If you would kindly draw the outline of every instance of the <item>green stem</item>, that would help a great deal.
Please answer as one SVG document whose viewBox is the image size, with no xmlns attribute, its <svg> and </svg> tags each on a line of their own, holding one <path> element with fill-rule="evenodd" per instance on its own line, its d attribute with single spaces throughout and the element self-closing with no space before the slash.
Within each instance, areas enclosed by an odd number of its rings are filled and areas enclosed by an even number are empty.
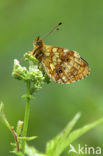
<svg viewBox="0 0 103 156">
<path fill-rule="evenodd" d="M 26 105 L 25 111 L 24 122 L 23 130 L 22 137 L 26 137 L 27 135 L 28 123 L 29 119 L 30 107 L 30 81 L 27 81 L 27 92 Z M 22 142 L 22 152 L 25 153 L 25 146 L 26 142 L 24 139 Z"/>
<path fill-rule="evenodd" d="M 17 136 L 17 134 L 13 128 L 8 121 L 6 117 L 4 112 L 3 111 L 3 103 L 1 103 L 0 106 L 0 116 L 2 119 L 5 125 L 6 125 L 13 135 L 16 143 L 17 150 L 19 153 L 20 148 L 19 150 L 19 144 Z"/>
</svg>

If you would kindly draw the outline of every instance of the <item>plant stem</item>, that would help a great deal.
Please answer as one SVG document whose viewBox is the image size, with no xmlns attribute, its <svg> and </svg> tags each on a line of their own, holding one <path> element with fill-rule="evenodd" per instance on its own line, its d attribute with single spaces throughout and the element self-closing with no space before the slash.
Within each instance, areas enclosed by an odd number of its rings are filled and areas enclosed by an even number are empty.
<svg viewBox="0 0 103 156">
<path fill-rule="evenodd" d="M 4 123 L 11 132 L 13 134 L 16 144 L 17 151 L 19 152 L 20 148 L 19 150 L 19 144 L 17 136 L 17 134 L 13 128 L 8 121 L 5 114 L 3 110 L 3 103 L 1 103 L 0 108 L 0 116 L 2 119 Z"/>
<path fill-rule="evenodd" d="M 23 132 L 22 137 L 26 137 L 27 135 L 28 123 L 29 119 L 30 107 L 30 86 L 31 84 L 29 80 L 27 82 L 27 92 L 26 105 L 25 112 L 24 121 Z M 22 142 L 22 152 L 25 153 L 25 146 L 26 142 L 24 139 Z"/>
</svg>

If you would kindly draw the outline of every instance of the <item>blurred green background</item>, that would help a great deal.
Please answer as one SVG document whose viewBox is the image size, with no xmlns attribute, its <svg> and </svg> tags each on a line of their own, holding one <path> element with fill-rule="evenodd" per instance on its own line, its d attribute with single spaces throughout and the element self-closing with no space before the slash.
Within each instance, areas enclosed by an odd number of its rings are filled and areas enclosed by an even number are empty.
<svg viewBox="0 0 103 156">
<path fill-rule="evenodd" d="M 62 130 L 69 120 L 78 112 L 82 112 L 82 117 L 75 128 L 81 127 L 85 124 L 89 123 L 103 116 L 103 0 L 77 0 L 79 1 L 71 0 L 11 0 L 7 1 L 1 0 L 0 3 L 0 99 L 4 102 L 5 106 L 5 110 L 8 119 L 12 125 L 16 126 L 17 120 L 23 120 L 24 117 L 25 103 L 23 99 L 21 99 L 21 95 L 25 93 L 25 85 L 21 82 L 12 78 L 11 74 L 13 66 L 13 60 L 14 58 L 18 59 L 22 58 L 24 53 L 28 51 L 32 50 L 32 42 L 38 35 L 42 36 L 46 33 L 59 22 L 63 21 L 63 25 L 61 26 L 59 31 L 53 33 L 45 39 L 45 43 L 51 45 L 62 47 L 75 50 L 79 52 L 82 57 L 88 62 L 91 68 L 91 74 L 85 79 L 75 83 L 68 85 L 63 85 L 52 83 L 48 84 L 44 84 L 42 90 L 36 93 L 35 98 L 31 104 L 31 110 L 29 126 L 28 133 L 29 136 L 35 135 L 40 136 L 35 140 L 29 143 L 34 146 L 39 150 L 45 152 L 45 143 L 50 139 L 51 139 L 58 133 Z M 103 142 L 103 125 L 101 125 L 96 128 L 92 130 L 77 140 L 77 144 L 80 143 L 84 145 L 86 144 L 89 146 L 102 146 Z M 11 134 L 7 128 L 0 122 L 0 155 L 4 156 L 8 156 L 12 155 L 8 152 L 11 150 L 10 142 L 13 142 L 13 138 Z M 68 155 L 66 150 L 63 155 Z"/>
</svg>

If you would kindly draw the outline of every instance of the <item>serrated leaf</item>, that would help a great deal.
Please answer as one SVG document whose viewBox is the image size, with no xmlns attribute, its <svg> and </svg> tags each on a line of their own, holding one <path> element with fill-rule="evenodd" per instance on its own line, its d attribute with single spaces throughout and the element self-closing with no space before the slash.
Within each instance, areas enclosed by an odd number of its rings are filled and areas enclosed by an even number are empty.
<svg viewBox="0 0 103 156">
<path fill-rule="evenodd" d="M 69 146 L 67 145 L 71 143 L 82 135 L 84 134 L 91 129 L 102 123 L 103 123 L 103 118 L 100 119 L 94 122 L 84 126 L 83 127 L 73 131 L 68 137 L 66 140 L 65 145 L 65 146 Z"/>
<path fill-rule="evenodd" d="M 31 147 L 26 144 L 25 151 L 25 152 L 27 155 L 28 156 L 48 156 L 44 154 L 39 152 L 33 147 Z"/>
<path fill-rule="evenodd" d="M 23 156 L 25 155 L 21 152 L 17 152 L 16 150 L 12 151 L 9 152 L 18 156 Z"/>
<path fill-rule="evenodd" d="M 68 135 L 67 131 L 65 136 L 65 132 L 63 132 L 62 137 L 59 138 L 58 142 L 56 142 L 56 145 L 55 142 L 55 138 L 53 141 L 52 139 L 52 144 L 53 144 L 56 146 L 52 146 L 53 148 L 48 150 L 47 153 L 48 156 L 60 156 L 60 155 L 64 150 L 66 147 L 67 147 L 74 141 L 82 135 L 84 134 L 91 129 L 102 123 L 103 123 L 103 118 L 101 119 L 100 119 L 94 122 L 83 127 L 76 130 L 75 130 Z M 67 129 L 66 127 L 65 131 L 68 130 L 69 130 L 67 125 Z"/>
<path fill-rule="evenodd" d="M 52 153 L 53 155 L 54 151 L 56 152 L 56 150 L 57 146 L 60 146 L 69 134 L 77 122 L 80 117 L 81 114 L 79 113 L 77 113 L 71 122 L 69 122 L 64 130 L 52 140 L 47 143 L 46 152 L 49 156 L 49 154 L 52 156 L 53 156 Z M 55 156 L 56 156 L 56 153 L 55 154 Z"/>
</svg>

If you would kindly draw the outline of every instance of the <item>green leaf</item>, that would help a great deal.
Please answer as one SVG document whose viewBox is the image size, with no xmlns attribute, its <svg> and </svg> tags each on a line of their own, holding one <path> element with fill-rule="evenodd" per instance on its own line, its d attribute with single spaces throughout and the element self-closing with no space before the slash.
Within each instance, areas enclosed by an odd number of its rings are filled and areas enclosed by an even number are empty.
<svg viewBox="0 0 103 156">
<path fill-rule="evenodd" d="M 27 99 L 25 98 L 33 99 L 35 98 L 31 95 L 27 96 L 29 95 L 25 94 L 20 97 Z"/>
<path fill-rule="evenodd" d="M 103 118 L 100 119 L 94 122 L 84 126 L 83 127 L 73 131 L 68 137 L 69 138 L 65 138 L 67 139 L 64 141 L 66 141 L 64 146 L 66 147 L 75 140 L 87 132 L 91 129 L 102 123 L 103 123 Z"/>
<path fill-rule="evenodd" d="M 1 102 L 0 107 L 0 116 L 3 122 L 10 131 L 11 131 L 11 127 L 4 113 L 4 106 L 3 102 Z"/>
<path fill-rule="evenodd" d="M 3 110 L 4 106 L 3 102 L 1 102 L 0 107 L 0 116 Z"/>
<path fill-rule="evenodd" d="M 31 147 L 26 144 L 25 150 L 25 154 L 27 154 L 27 156 L 48 156 L 44 154 L 39 152 L 33 147 Z"/>
<path fill-rule="evenodd" d="M 48 156 L 60 156 L 60 155 L 64 150 L 67 147 L 74 141 L 82 135 L 84 134 L 91 129 L 102 123 L 103 123 L 103 118 L 96 121 L 83 127 L 73 131 L 73 132 L 70 133 L 71 130 L 77 121 L 80 116 L 80 115 L 77 114 L 75 118 L 69 123 L 62 133 L 61 133 L 55 138 L 47 144 L 47 150 L 46 152 Z"/>
<path fill-rule="evenodd" d="M 33 140 L 37 138 L 37 136 L 34 136 L 30 137 L 18 137 L 18 140 L 22 140 L 29 141 Z"/>
<path fill-rule="evenodd" d="M 56 156 L 56 153 L 58 153 L 57 149 L 58 151 L 58 148 L 60 152 L 59 146 L 60 147 L 62 145 L 66 138 L 69 134 L 77 122 L 80 117 L 81 114 L 79 113 L 77 113 L 71 122 L 69 122 L 64 130 L 52 140 L 47 143 L 46 152 L 47 154 L 53 156 L 53 154 Z M 55 154 L 54 152 L 55 150 Z"/>
<path fill-rule="evenodd" d="M 23 156 L 25 155 L 21 152 L 17 152 L 16 150 L 12 151 L 9 152 L 18 156 Z"/>
<path fill-rule="evenodd" d="M 12 143 L 11 141 L 10 145 L 14 147 L 16 147 L 16 143 Z"/>
</svg>

